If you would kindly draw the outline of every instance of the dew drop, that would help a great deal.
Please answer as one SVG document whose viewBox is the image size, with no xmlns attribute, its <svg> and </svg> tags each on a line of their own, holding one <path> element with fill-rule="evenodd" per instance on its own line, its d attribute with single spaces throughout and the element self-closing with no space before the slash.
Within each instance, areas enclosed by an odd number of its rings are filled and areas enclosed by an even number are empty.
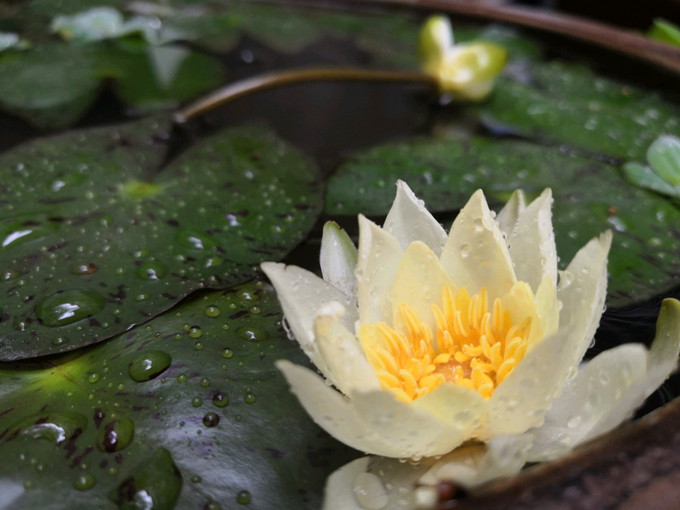
<svg viewBox="0 0 680 510">
<path fill-rule="evenodd" d="M 364 473 L 358 473 L 354 479 L 353 486 L 353 492 L 356 502 L 363 508 L 367 510 L 379 510 L 385 507 L 388 503 L 389 497 L 380 479 L 375 474 L 363 472 Z"/>
<path fill-rule="evenodd" d="M 201 337 L 203 333 L 200 327 L 196 326 L 192 326 L 189 330 L 188 334 L 190 338 L 196 339 Z"/>
<path fill-rule="evenodd" d="M 220 419 L 219 415 L 213 412 L 209 412 L 204 415 L 202 421 L 204 425 L 205 426 L 209 428 L 217 426 L 219 423 Z"/>
<path fill-rule="evenodd" d="M 144 382 L 156 377 L 162 373 L 170 366 L 172 360 L 171 355 L 163 351 L 154 350 L 143 353 L 132 361 L 128 368 L 128 372 L 131 378 L 138 382 Z"/>
<path fill-rule="evenodd" d="M 214 318 L 219 316 L 221 312 L 219 308 L 215 305 L 211 305 L 205 308 L 205 314 L 207 317 Z"/>
<path fill-rule="evenodd" d="M 222 352 L 222 357 L 226 359 L 228 359 L 232 358 L 234 354 L 232 350 L 228 348 L 225 348 Z"/>
<path fill-rule="evenodd" d="M 96 480 L 94 476 L 88 473 L 85 473 L 78 476 L 75 481 L 73 485 L 75 489 L 80 490 L 87 490 L 91 488 L 96 484 Z"/>
<path fill-rule="evenodd" d="M 248 341 L 257 342 L 264 341 L 268 339 L 268 335 L 266 331 L 260 328 L 252 326 L 245 326 L 238 329 L 237 332 L 238 336 Z"/>
<path fill-rule="evenodd" d="M 120 451 L 129 445 L 134 436 L 134 423 L 128 418 L 118 418 L 107 423 L 101 428 L 97 442 L 97 446 L 100 451 L 110 453 Z"/>
<path fill-rule="evenodd" d="M 42 300 L 36 307 L 35 313 L 44 326 L 55 327 L 66 325 L 94 315 L 101 311 L 104 306 L 104 299 L 98 292 L 88 290 L 71 289 L 73 290 L 59 291 L 50 295 Z"/>
<path fill-rule="evenodd" d="M 246 490 L 242 490 L 237 494 L 236 499 L 237 503 L 244 505 L 246 505 L 250 503 L 251 499 L 251 494 L 250 492 Z"/>
<path fill-rule="evenodd" d="M 144 280 L 159 280 L 163 278 L 167 273 L 167 267 L 160 263 L 156 262 L 148 262 L 143 264 L 137 268 L 136 273 L 138 277 Z"/>
<path fill-rule="evenodd" d="M 247 392 L 244 397 L 244 402 L 248 404 L 251 404 L 255 402 L 256 400 L 256 398 L 254 394 L 250 392 Z"/>
<path fill-rule="evenodd" d="M 194 397 L 191 402 L 193 407 L 196 408 L 201 406 L 203 402 L 201 397 Z"/>
<path fill-rule="evenodd" d="M 469 256 L 471 252 L 471 246 L 466 243 L 461 245 L 460 250 L 461 257 L 465 258 Z"/>
<path fill-rule="evenodd" d="M 224 393 L 220 391 L 217 391 L 213 396 L 212 401 L 215 406 L 220 407 L 226 407 L 229 403 L 229 396 Z"/>
<path fill-rule="evenodd" d="M 186 383 L 187 381 L 187 376 L 184 374 L 179 374 L 176 379 L 178 383 Z"/>
<path fill-rule="evenodd" d="M 96 272 L 98 268 L 95 264 L 89 263 L 91 264 L 84 264 L 78 265 L 72 268 L 71 273 L 75 275 L 88 275 L 92 274 Z"/>
<path fill-rule="evenodd" d="M 88 375 L 88 382 L 93 383 L 95 383 L 99 381 L 100 379 L 100 374 L 96 372 L 93 372 Z"/>
</svg>

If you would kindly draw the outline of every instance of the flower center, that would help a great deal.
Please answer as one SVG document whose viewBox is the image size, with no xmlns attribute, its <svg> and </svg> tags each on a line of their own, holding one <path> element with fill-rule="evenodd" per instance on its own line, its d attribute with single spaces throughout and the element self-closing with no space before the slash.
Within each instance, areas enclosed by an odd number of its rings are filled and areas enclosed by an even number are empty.
<svg viewBox="0 0 680 510">
<path fill-rule="evenodd" d="M 409 306 L 403 303 L 399 305 L 395 320 L 396 330 L 383 322 L 360 327 L 359 335 L 363 348 L 383 387 L 392 392 L 401 400 L 408 402 L 425 395 L 447 381 L 478 391 L 485 398 L 489 398 L 497 386 L 509 375 L 525 354 L 532 322 L 530 314 L 518 324 L 513 324 L 511 314 L 504 307 L 500 298 L 496 298 L 490 311 L 486 287 L 471 298 L 464 287 L 454 296 L 453 291 L 447 285 L 442 292 L 442 306 L 431 305 L 436 325 L 436 336 L 432 332 L 432 328 L 416 316 Z"/>
</svg>

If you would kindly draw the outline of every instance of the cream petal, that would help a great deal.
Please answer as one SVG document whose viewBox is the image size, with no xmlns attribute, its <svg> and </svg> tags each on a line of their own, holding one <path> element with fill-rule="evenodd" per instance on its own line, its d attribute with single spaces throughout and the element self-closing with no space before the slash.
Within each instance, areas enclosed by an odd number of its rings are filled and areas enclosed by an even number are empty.
<svg viewBox="0 0 680 510">
<path fill-rule="evenodd" d="M 319 311 L 315 323 L 315 331 L 318 350 L 326 365 L 331 375 L 330 379 L 335 382 L 337 388 L 346 395 L 355 390 L 380 390 L 380 384 L 373 369 L 366 359 L 362 348 L 354 334 L 344 326 L 341 319 L 345 309 L 337 303 L 331 303 Z"/>
<path fill-rule="evenodd" d="M 410 405 L 416 408 L 422 409 L 443 422 L 447 422 L 461 431 L 466 440 L 474 437 L 481 426 L 482 420 L 488 408 L 488 404 L 478 392 L 461 386 L 449 383 L 445 383 L 429 393 L 413 401 Z"/>
<path fill-rule="evenodd" d="M 356 296 L 357 292 L 356 278 L 354 272 L 357 261 L 357 252 L 356 248 L 345 231 L 339 227 L 337 223 L 329 221 L 324 225 L 320 252 L 320 265 L 323 279 L 349 296 Z"/>
<path fill-rule="evenodd" d="M 436 325 L 431 306 L 433 303 L 442 308 L 442 292 L 445 286 L 449 286 L 455 295 L 457 289 L 448 274 L 441 265 L 436 254 L 423 242 L 415 241 L 407 248 L 402 259 L 397 272 L 392 293 L 392 316 L 397 317 L 398 309 L 402 303 L 408 305 L 418 318 L 429 326 L 434 336 L 436 330 Z"/>
<path fill-rule="evenodd" d="M 383 229 L 396 238 L 404 251 L 413 241 L 420 240 L 427 245 L 439 256 L 446 241 L 446 232 L 426 208 L 423 201 L 419 200 L 404 181 L 398 180 L 396 197 L 383 225 Z"/>
<path fill-rule="evenodd" d="M 544 338 L 554 335 L 558 331 L 559 321 L 559 305 L 557 296 L 557 292 L 554 280 L 550 277 L 546 277 L 541 283 L 535 295 L 536 314 L 539 319 Z M 528 348 L 529 352 L 535 346 L 534 339 L 530 339 L 530 343 Z"/>
<path fill-rule="evenodd" d="M 517 279 L 528 282 L 535 293 L 544 278 L 549 276 L 555 284 L 557 280 L 557 258 L 552 221 L 552 194 L 549 187 L 520 214 L 508 240 L 510 254 Z"/>
<path fill-rule="evenodd" d="M 432 505 L 419 505 L 416 499 L 417 490 L 414 491 L 419 478 L 434 462 L 430 459 L 424 459 L 416 465 L 394 459 L 378 457 L 364 457 L 355 460 L 336 470 L 328 479 L 326 484 L 323 510 L 348 510 L 389 509 L 410 510 L 428 508 Z"/>
<path fill-rule="evenodd" d="M 525 196 L 522 190 L 515 190 L 506 204 L 498 213 L 496 216 L 496 220 L 502 233 L 506 239 L 509 239 L 511 233 L 515 226 L 520 215 L 526 208 L 526 203 Z"/>
<path fill-rule="evenodd" d="M 647 371 L 646 376 L 623 394 L 615 407 L 598 422 L 586 439 L 603 433 L 613 428 L 629 417 L 665 380 L 676 367 L 680 348 L 680 302 L 674 299 L 665 299 L 662 305 L 657 324 L 657 332 L 649 353 Z"/>
<path fill-rule="evenodd" d="M 560 328 L 575 328 L 579 334 L 571 336 L 575 341 L 573 347 L 568 354 L 570 360 L 564 360 L 573 366 L 579 363 L 593 338 L 603 311 L 607 285 L 607 258 L 611 243 L 612 235 L 611 231 L 607 231 L 590 241 L 578 251 L 566 269 L 561 274 L 558 290 L 558 298 L 562 305 L 560 313 Z"/>
<path fill-rule="evenodd" d="M 392 289 L 402 255 L 402 250 L 397 240 L 391 235 L 363 216 L 359 214 L 359 227 L 360 228 L 358 258 L 356 271 L 359 308 L 359 317 L 362 324 L 379 322 L 383 321 L 391 324 L 391 297 Z"/>
<path fill-rule="evenodd" d="M 498 435 L 525 433 L 529 428 L 538 426 L 542 423 L 546 412 L 559 392 L 573 365 L 565 364 L 565 358 L 570 349 L 570 343 L 575 342 L 570 337 L 570 329 L 560 329 L 558 333 L 544 340 L 528 353 L 516 367 L 495 390 L 489 401 L 489 411 L 487 420 L 480 434 L 480 439 L 484 440 Z"/>
<path fill-rule="evenodd" d="M 343 466 L 332 473 L 328 478 L 326 482 L 324 494 L 323 510 L 366 510 L 365 506 L 359 504 L 358 499 L 354 497 L 355 479 L 359 478 L 367 472 L 371 458 L 367 456 L 355 460 Z M 370 499 L 377 503 L 381 503 L 375 496 Z M 384 508 L 384 504 L 376 508 Z"/>
<path fill-rule="evenodd" d="M 321 427 L 338 440 L 358 450 L 377 455 L 396 458 L 405 458 L 431 456 L 446 453 L 462 443 L 463 438 L 459 431 L 433 417 L 426 412 L 398 401 L 393 395 L 385 391 L 353 392 L 348 399 L 327 385 L 320 377 L 310 370 L 280 359 L 276 365 L 282 372 L 296 395 L 307 412 Z"/>
<path fill-rule="evenodd" d="M 560 395 L 546 414 L 545 423 L 534 431 L 534 443 L 530 453 L 530 460 L 535 461 L 552 460 L 566 453 L 575 446 L 592 437 L 608 431 L 597 425 L 620 404 L 622 399 L 636 384 L 646 379 L 648 351 L 641 344 L 624 344 L 601 353 L 583 366 L 576 377 L 566 383 Z M 630 408 L 628 412 L 633 413 L 634 408 Z"/>
<path fill-rule="evenodd" d="M 478 189 L 460 212 L 454 222 L 443 250 L 441 258 L 442 265 L 451 276 L 457 287 L 465 287 L 471 295 L 478 293 L 483 286 L 487 287 L 490 301 L 505 294 L 516 280 L 506 242 L 488 207 L 482 191 Z"/>
<path fill-rule="evenodd" d="M 269 278 L 275 288 L 287 322 L 301 347 L 305 353 L 321 372 L 327 375 L 330 371 L 319 352 L 314 333 L 314 321 L 318 311 L 325 305 L 332 302 L 337 302 L 343 305 L 346 311 L 343 319 L 346 327 L 353 328 L 357 318 L 356 303 L 342 292 L 308 271 L 295 266 L 286 266 L 280 263 L 268 262 L 261 264 L 261 268 Z"/>
<path fill-rule="evenodd" d="M 356 392 L 351 395 L 352 405 L 361 416 L 364 424 L 379 434 L 381 439 L 389 444 L 389 448 L 378 451 L 368 452 L 380 455 L 397 458 L 418 458 L 445 454 L 462 444 L 467 438 L 457 422 L 445 422 L 417 405 L 403 403 L 387 391 L 374 391 L 372 392 Z"/>
<path fill-rule="evenodd" d="M 531 446 L 532 436 L 528 434 L 516 435 L 498 436 L 491 439 L 485 444 L 475 444 L 464 446 L 444 456 L 438 461 L 418 480 L 419 484 L 434 486 L 443 481 L 454 481 L 467 488 L 473 488 L 492 480 L 516 474 L 520 471 L 526 462 L 528 452 Z"/>
</svg>

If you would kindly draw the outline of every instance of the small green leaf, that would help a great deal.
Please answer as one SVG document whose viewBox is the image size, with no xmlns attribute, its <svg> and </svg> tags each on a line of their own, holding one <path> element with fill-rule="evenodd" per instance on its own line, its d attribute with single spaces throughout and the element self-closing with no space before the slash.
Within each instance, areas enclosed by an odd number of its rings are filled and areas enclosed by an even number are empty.
<svg viewBox="0 0 680 510">
<path fill-rule="evenodd" d="M 648 37 L 654 40 L 668 44 L 680 47 L 680 28 L 667 20 L 660 18 L 654 19 L 653 26 L 648 33 Z"/>
<path fill-rule="evenodd" d="M 651 144 L 648 150 L 647 157 L 648 162 L 659 177 L 674 187 L 680 186 L 680 139 L 674 136 L 661 136 Z"/>
<path fill-rule="evenodd" d="M 678 194 L 676 189 L 663 179 L 648 166 L 633 162 L 623 165 L 623 171 L 624 175 L 629 182 L 641 188 L 648 189 L 669 196 L 674 196 Z"/>
</svg>

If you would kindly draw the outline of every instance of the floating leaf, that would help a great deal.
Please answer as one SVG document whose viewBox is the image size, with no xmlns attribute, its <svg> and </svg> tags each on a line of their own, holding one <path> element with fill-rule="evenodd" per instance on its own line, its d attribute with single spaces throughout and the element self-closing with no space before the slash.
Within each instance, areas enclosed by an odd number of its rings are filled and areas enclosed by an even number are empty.
<svg viewBox="0 0 680 510">
<path fill-rule="evenodd" d="M 359 154 L 339 168 L 328 184 L 326 211 L 332 214 L 386 214 L 394 196 L 396 179 L 404 179 L 432 211 L 454 211 L 462 207 L 471 193 L 481 187 L 491 199 L 503 203 L 513 189 L 522 188 L 530 194 L 538 194 L 544 187 L 551 187 L 555 198 L 554 221 L 558 251 L 564 266 L 587 241 L 607 229 L 614 229 L 614 244 L 610 253 L 608 304 L 615 306 L 638 302 L 677 285 L 680 280 L 680 271 L 675 254 L 680 252 L 680 212 L 667 201 L 651 193 L 630 187 L 618 174 L 616 167 L 557 150 L 512 140 L 483 140 L 426 139 L 409 143 L 383 145 Z"/>
<path fill-rule="evenodd" d="M 325 477 L 357 453 L 328 437 L 307 416 L 272 363 L 281 357 L 308 365 L 296 342 L 289 341 L 281 328 L 281 311 L 271 287 L 260 283 L 249 283 L 229 290 L 204 293 L 139 327 L 79 354 L 39 364 L 0 364 L 0 455 L 5 461 L 0 466 L 3 508 L 10 510 L 32 508 L 235 508 L 246 501 L 252 509 L 318 509 Z"/>
<path fill-rule="evenodd" d="M 654 19 L 653 27 L 649 30 L 648 37 L 654 40 L 668 44 L 680 47 L 680 27 L 669 21 L 661 18 Z"/>
<path fill-rule="evenodd" d="M 316 167 L 305 157 L 265 129 L 255 127 L 226 130 L 194 146 L 160 172 L 156 167 L 165 149 L 157 140 L 167 136 L 167 127 L 151 120 L 118 127 L 71 133 L 26 144 L 0 157 L 0 173 L 6 176 L 0 188 L 0 198 L 4 206 L 0 222 L 0 255 L 2 307 L 0 314 L 0 358 L 9 359 L 37 356 L 74 349 L 112 336 L 169 308 L 189 293 L 201 287 L 225 288 L 252 276 L 252 264 L 281 258 L 302 239 L 316 219 L 321 200 Z"/>
<path fill-rule="evenodd" d="M 499 81 L 490 100 L 481 110 L 485 120 L 493 127 L 509 128 L 523 135 L 545 139 L 555 143 L 564 143 L 593 152 L 625 159 L 643 159 L 650 143 L 663 134 L 680 134 L 680 109 L 651 92 L 594 75 L 592 71 L 582 66 L 557 62 L 533 62 L 515 79 L 507 77 Z"/>
<path fill-rule="evenodd" d="M 96 53 L 93 48 L 62 43 L 36 46 L 18 53 L 0 55 L 0 106 L 8 111 L 21 116 L 40 127 L 55 128 L 71 124 L 81 117 L 95 98 L 100 81 L 93 72 L 96 65 Z"/>
</svg>

